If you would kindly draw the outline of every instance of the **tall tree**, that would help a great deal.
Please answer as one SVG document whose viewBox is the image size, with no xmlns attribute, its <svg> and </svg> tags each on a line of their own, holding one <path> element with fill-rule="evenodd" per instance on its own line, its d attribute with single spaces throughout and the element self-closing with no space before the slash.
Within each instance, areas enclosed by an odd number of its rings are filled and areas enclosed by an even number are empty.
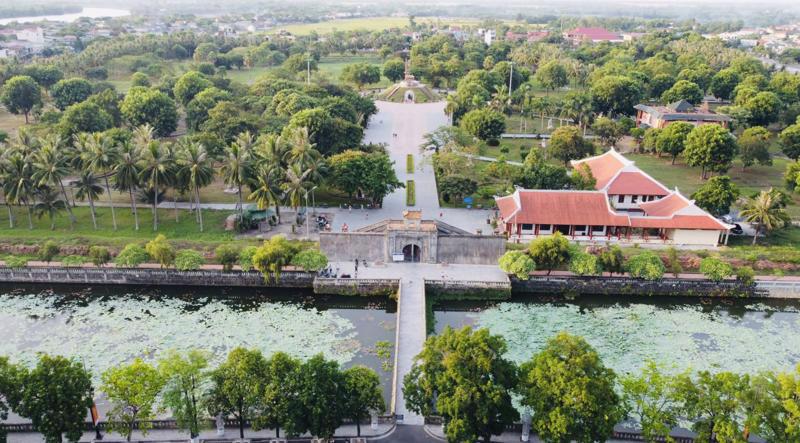
<svg viewBox="0 0 800 443">
<path fill-rule="evenodd" d="M 37 188 L 36 195 L 38 201 L 34 205 L 33 210 L 36 215 L 40 218 L 47 215 L 51 223 L 50 227 L 51 231 L 55 229 L 55 219 L 58 213 L 67 209 L 68 205 L 65 201 L 60 198 L 59 192 L 47 186 Z"/>
<path fill-rule="evenodd" d="M 34 153 L 33 160 L 33 171 L 32 178 L 37 186 L 52 185 L 61 191 L 64 203 L 69 201 L 63 181 L 72 172 L 69 163 L 70 159 L 65 155 L 60 138 L 56 135 L 49 137 L 45 137 L 42 141 L 42 145 L 39 150 Z M 75 218 L 71 206 L 67 204 L 66 208 L 69 214 L 70 224 L 71 228 L 74 227 Z"/>
<path fill-rule="evenodd" d="M 5 175 L 3 184 L 4 192 L 7 202 L 18 205 L 24 204 L 27 209 L 29 225 L 29 229 L 33 229 L 31 202 L 33 198 L 34 186 L 31 170 L 30 156 L 23 156 L 19 151 L 14 151 L 5 159 L 4 164 Z"/>
<path fill-rule="evenodd" d="M 125 436 L 129 442 L 134 429 L 139 429 L 144 436 L 152 426 L 152 421 L 157 416 L 156 400 L 164 384 L 163 379 L 155 367 L 137 358 L 130 363 L 109 368 L 102 374 L 100 390 L 105 393 L 112 405 L 111 409 L 108 413 L 111 430 Z"/>
<path fill-rule="evenodd" d="M 98 177 L 102 177 L 104 181 L 109 206 L 111 209 L 113 229 L 116 231 L 117 227 L 114 204 L 112 199 L 109 178 L 113 173 L 113 168 L 118 164 L 120 156 L 118 148 L 114 144 L 113 139 L 101 133 L 94 133 L 89 138 L 86 144 L 82 146 L 82 150 L 78 153 L 81 157 L 82 165 Z"/>
<path fill-rule="evenodd" d="M 171 154 L 169 148 L 158 141 L 152 138 L 152 128 L 148 126 L 142 126 L 135 133 L 134 138 L 141 151 L 140 164 L 140 178 L 141 182 L 146 184 L 153 193 L 153 202 L 152 206 L 153 218 L 153 231 L 158 230 L 158 198 L 161 187 L 168 185 L 172 173 L 173 159 Z"/>
<path fill-rule="evenodd" d="M 748 167 L 757 163 L 761 165 L 772 165 L 772 160 L 769 151 L 769 142 L 771 138 L 771 133 L 766 128 L 759 126 L 754 126 L 744 130 L 738 139 L 740 158 L 742 165 L 742 172 Z"/>
<path fill-rule="evenodd" d="M 141 171 L 140 164 L 140 150 L 131 142 L 124 142 L 119 147 L 119 157 L 117 163 L 113 168 L 114 184 L 116 189 L 128 192 L 130 200 L 131 210 L 134 216 L 135 226 L 135 230 L 139 231 L 139 222 L 136 202 L 134 196 L 134 190 L 139 188 Z"/>
<path fill-rule="evenodd" d="M 698 434 L 694 441 L 709 443 L 716 441 L 739 442 L 746 442 L 745 434 L 744 411 L 742 397 L 748 389 L 749 379 L 747 375 L 741 375 L 728 372 L 712 373 L 705 371 L 699 371 L 695 379 L 688 376 L 679 377 L 677 384 L 678 388 L 678 397 L 681 405 L 683 416 L 692 423 L 692 429 Z"/>
<path fill-rule="evenodd" d="M 63 111 L 71 105 L 82 102 L 89 98 L 92 94 L 92 86 L 87 80 L 77 77 L 58 81 L 50 90 L 50 94 L 56 107 Z"/>
<path fill-rule="evenodd" d="M 319 353 L 304 363 L 297 373 L 298 379 L 298 400 L 305 415 L 305 422 L 307 426 L 307 430 L 311 435 L 330 440 L 338 427 L 342 425 L 343 411 L 342 400 L 344 396 L 345 381 L 336 361 L 326 359 Z"/>
<path fill-rule="evenodd" d="M 552 157 L 561 160 L 566 166 L 570 160 L 579 159 L 594 154 L 595 149 L 593 144 L 589 141 L 583 138 L 579 129 L 577 126 L 562 126 L 553 131 L 547 150 L 548 154 Z"/>
<path fill-rule="evenodd" d="M 690 132 L 694 129 L 694 125 L 686 122 L 673 122 L 658 132 L 655 144 L 656 151 L 659 155 L 666 153 L 670 155 L 672 159 L 672 163 L 674 166 L 677 156 L 684 152 L 686 140 Z"/>
<path fill-rule="evenodd" d="M 42 103 L 42 94 L 41 89 L 34 79 L 28 76 L 14 76 L 7 80 L 2 88 L 2 95 L 0 95 L 0 100 L 10 113 L 17 114 L 24 114 L 25 118 L 25 123 L 29 124 L 29 114 L 32 109 Z"/>
<path fill-rule="evenodd" d="M 12 407 L 16 407 L 22 390 L 22 381 L 20 378 L 25 372 L 23 368 L 8 361 L 8 357 L 0 356 L 0 422 L 4 421 L 8 418 L 8 414 Z M 6 432 L 5 428 L 0 427 L 0 442 L 6 443 Z"/>
<path fill-rule="evenodd" d="M 562 332 L 549 340 L 544 348 L 529 361 L 521 365 L 519 391 L 521 404 L 532 409 L 532 427 L 544 441 L 588 443 L 605 440 L 611 435 L 614 426 L 624 415 L 624 409 L 614 387 L 615 375 L 612 370 L 604 366 L 598 354 L 584 339 Z"/>
<path fill-rule="evenodd" d="M 200 199 L 200 188 L 210 185 L 214 178 L 214 170 L 210 159 L 205 149 L 201 144 L 194 142 L 182 142 L 177 154 L 178 172 L 188 182 L 196 201 L 196 207 L 201 233 L 203 230 L 203 223 Z"/>
<path fill-rule="evenodd" d="M 298 373 L 301 366 L 301 362 L 282 352 L 277 352 L 267 360 L 260 393 L 260 401 L 258 407 L 259 413 L 253 422 L 255 428 L 274 428 L 276 433 L 276 438 L 280 438 L 280 430 L 283 425 L 288 433 L 293 435 L 302 433 L 298 427 L 302 427 L 302 423 L 295 423 L 294 417 L 303 413 L 299 410 L 298 389 L 296 389 L 298 382 Z"/>
<path fill-rule="evenodd" d="M 226 415 L 231 414 L 236 418 L 239 424 L 239 438 L 244 438 L 244 424 L 253 414 L 259 402 L 259 386 L 264 376 L 265 360 L 260 351 L 241 348 L 235 348 L 228 355 L 226 361 L 219 365 L 210 375 L 212 386 L 207 399 L 209 411 L 213 416 L 222 413 Z"/>
<path fill-rule="evenodd" d="M 18 404 L 14 409 L 20 416 L 30 419 L 33 425 L 44 437 L 47 443 L 61 443 L 64 435 L 70 442 L 77 442 L 83 434 L 87 412 L 93 403 L 93 391 L 91 377 L 80 362 L 62 357 L 41 354 L 35 368 L 22 374 L 22 389 Z"/>
<path fill-rule="evenodd" d="M 200 351 L 192 350 L 183 355 L 173 351 L 160 360 L 158 364 L 158 370 L 165 383 L 161 398 L 163 407 L 171 411 L 181 429 L 188 430 L 191 438 L 196 438 L 199 434 L 201 427 L 201 406 L 202 396 L 207 387 L 208 375 L 206 370 L 208 366 L 208 355 Z"/>
<path fill-rule="evenodd" d="M 629 374 L 619 379 L 624 403 L 627 405 L 634 418 L 638 421 L 645 441 L 651 442 L 661 441 L 668 438 L 673 428 L 678 425 L 681 414 L 677 389 L 675 378 L 666 373 L 654 361 L 647 361 L 640 374 Z"/>
<path fill-rule="evenodd" d="M 344 396 L 343 415 L 349 417 L 355 421 L 357 429 L 357 436 L 361 436 L 360 421 L 364 418 L 368 418 L 371 412 L 382 413 L 386 410 L 379 376 L 374 370 L 363 366 L 355 366 L 347 369 L 343 372 L 344 382 Z"/>
<path fill-rule="evenodd" d="M 446 435 L 449 441 L 474 442 L 481 439 L 488 443 L 493 435 L 500 435 L 507 425 L 517 420 L 519 416 L 511 401 L 511 391 L 517 384 L 517 371 L 515 365 L 502 356 L 506 351 L 506 341 L 500 336 L 491 335 L 487 329 L 472 330 L 469 326 L 455 331 L 448 326 L 441 334 L 428 337 L 421 353 L 416 357 L 414 365 L 403 381 L 403 391 L 408 407 L 420 415 L 430 415 L 435 411 L 444 417 Z"/>
<path fill-rule="evenodd" d="M 738 187 L 732 182 L 730 176 L 715 176 L 710 179 L 699 188 L 692 194 L 691 198 L 695 200 L 696 204 L 716 216 L 726 215 L 730 210 L 730 207 L 738 198 L 740 194 Z"/>
<path fill-rule="evenodd" d="M 761 191 L 757 196 L 748 198 L 741 209 L 740 214 L 746 221 L 756 224 L 756 232 L 753 237 L 753 246 L 757 241 L 758 235 L 763 231 L 765 235 L 771 231 L 783 227 L 791 221 L 784 208 L 783 202 L 776 190 L 771 189 L 768 191 Z"/>
<path fill-rule="evenodd" d="M 780 134 L 780 139 L 782 152 L 788 157 L 795 161 L 800 160 L 800 123 L 799 123 L 786 127 Z"/>
<path fill-rule="evenodd" d="M 684 156 L 688 165 L 701 167 L 701 175 L 704 180 L 709 172 L 715 172 L 722 173 L 727 171 L 731 166 L 738 149 L 734 138 L 728 130 L 718 125 L 709 124 L 695 127 L 686 138 Z"/>
<path fill-rule="evenodd" d="M 220 171 L 224 181 L 229 186 L 235 186 L 237 189 L 237 209 L 241 217 L 243 209 L 243 199 L 242 188 L 246 181 L 251 159 L 251 152 L 255 143 L 251 133 L 245 132 L 237 136 L 232 143 L 226 146 L 222 165 Z"/>
<path fill-rule="evenodd" d="M 76 190 L 75 197 L 81 201 L 88 200 L 90 207 L 90 212 L 94 229 L 97 230 L 97 221 L 95 204 L 94 203 L 99 196 L 103 193 L 103 188 L 99 183 L 96 176 L 90 170 L 83 170 L 77 179 L 72 182 L 72 186 Z"/>
</svg>

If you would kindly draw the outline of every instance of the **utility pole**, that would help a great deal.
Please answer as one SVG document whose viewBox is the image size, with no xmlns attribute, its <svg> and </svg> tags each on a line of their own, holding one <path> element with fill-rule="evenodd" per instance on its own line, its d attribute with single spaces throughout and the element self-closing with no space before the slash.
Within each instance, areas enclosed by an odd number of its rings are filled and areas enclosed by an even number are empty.
<svg viewBox="0 0 800 443">
<path fill-rule="evenodd" d="M 513 61 L 511 61 L 509 62 L 510 66 L 509 83 L 509 88 L 508 86 L 509 92 L 509 100 L 512 91 L 513 71 Z"/>
<path fill-rule="evenodd" d="M 307 61 L 307 85 L 310 85 L 310 58 L 308 58 Z"/>
</svg>

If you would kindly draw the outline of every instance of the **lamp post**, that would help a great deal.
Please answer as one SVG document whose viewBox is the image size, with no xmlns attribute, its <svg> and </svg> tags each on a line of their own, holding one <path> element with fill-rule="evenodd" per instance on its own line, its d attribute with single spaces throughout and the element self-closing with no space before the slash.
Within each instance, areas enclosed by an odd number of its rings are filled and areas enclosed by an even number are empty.
<svg viewBox="0 0 800 443">
<path fill-rule="evenodd" d="M 311 62 L 310 55 L 307 59 L 307 85 L 310 85 L 310 60 Z"/>
<path fill-rule="evenodd" d="M 317 187 L 318 186 L 314 186 L 312 189 L 308 190 L 305 193 L 306 209 L 306 239 L 310 239 L 310 224 L 309 220 L 310 216 L 308 209 L 308 198 L 309 192 L 311 192 L 313 196 L 313 192 Z"/>
</svg>

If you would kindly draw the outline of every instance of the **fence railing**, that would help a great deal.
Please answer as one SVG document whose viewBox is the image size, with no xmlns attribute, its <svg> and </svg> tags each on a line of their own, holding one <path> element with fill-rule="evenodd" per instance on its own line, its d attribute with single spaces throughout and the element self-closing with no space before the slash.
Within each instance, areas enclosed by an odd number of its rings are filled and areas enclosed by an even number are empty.
<svg viewBox="0 0 800 443">
<path fill-rule="evenodd" d="M 626 294 L 695 296 L 721 296 L 725 295 L 746 296 L 769 296 L 769 291 L 759 284 L 753 285 L 746 285 L 739 281 L 733 280 L 725 280 L 718 282 L 696 279 L 666 278 L 652 281 L 627 277 L 583 276 L 537 276 L 532 276 L 527 280 L 522 280 L 512 277 L 511 284 L 514 292 L 538 294 L 552 294 L 562 292 L 599 295 Z"/>
</svg>

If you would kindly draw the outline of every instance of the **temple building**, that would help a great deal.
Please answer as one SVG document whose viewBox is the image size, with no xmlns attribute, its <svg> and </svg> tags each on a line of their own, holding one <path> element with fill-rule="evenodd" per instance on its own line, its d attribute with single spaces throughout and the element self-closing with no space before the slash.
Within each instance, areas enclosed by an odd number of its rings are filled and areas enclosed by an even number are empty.
<svg viewBox="0 0 800 443">
<path fill-rule="evenodd" d="M 573 162 L 573 166 L 587 165 L 596 179 L 595 190 L 584 191 L 570 190 L 536 190 L 518 189 L 511 195 L 495 198 L 499 211 L 498 230 L 512 242 L 520 242 L 560 232 L 574 241 L 596 243 L 663 244 L 692 247 L 715 247 L 720 244 L 726 244 L 731 226 L 717 219 L 696 205 L 677 190 L 670 190 L 636 167 L 634 163 L 612 149 L 604 154 Z"/>
<path fill-rule="evenodd" d="M 680 101 L 663 106 L 640 104 L 633 107 L 637 110 L 636 121 L 637 127 L 646 128 L 663 128 L 671 123 L 679 121 L 686 122 L 698 126 L 704 124 L 717 124 L 727 128 L 732 118 L 726 115 L 717 113 L 709 109 L 706 103 L 700 107 L 696 107 L 685 100 Z"/>
</svg>

